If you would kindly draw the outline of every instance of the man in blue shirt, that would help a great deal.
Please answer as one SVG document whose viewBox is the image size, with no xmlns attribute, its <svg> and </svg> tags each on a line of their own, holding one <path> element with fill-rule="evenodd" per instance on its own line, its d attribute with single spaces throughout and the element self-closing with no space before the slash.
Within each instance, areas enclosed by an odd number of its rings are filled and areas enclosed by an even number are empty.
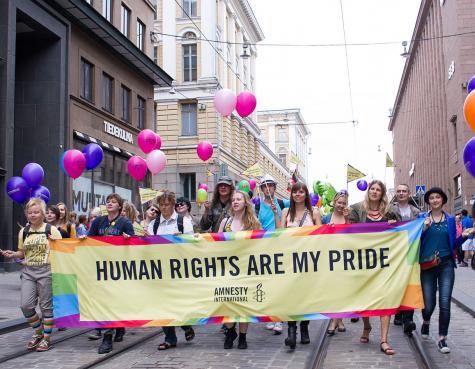
<svg viewBox="0 0 475 369">
<path fill-rule="evenodd" d="M 276 183 L 272 176 L 266 174 L 261 180 L 260 189 L 264 196 L 264 200 L 255 206 L 255 212 L 264 230 L 276 230 L 276 222 L 281 222 L 282 209 L 290 207 L 290 201 L 278 199 L 275 197 Z M 266 328 L 274 331 L 274 334 L 281 334 L 282 330 L 282 322 L 277 322 L 275 323 L 267 323 Z"/>
<path fill-rule="evenodd" d="M 459 266 L 463 267 L 467 267 L 469 265 L 466 261 L 469 257 L 469 250 L 471 250 L 473 241 L 473 235 L 470 235 L 466 241 L 457 249 L 457 257 L 459 262 Z M 474 224 L 472 219 L 468 215 L 468 211 L 464 208 L 461 213 L 462 215 L 461 223 L 462 225 L 462 231 L 463 231 L 469 228 L 473 228 Z"/>
</svg>

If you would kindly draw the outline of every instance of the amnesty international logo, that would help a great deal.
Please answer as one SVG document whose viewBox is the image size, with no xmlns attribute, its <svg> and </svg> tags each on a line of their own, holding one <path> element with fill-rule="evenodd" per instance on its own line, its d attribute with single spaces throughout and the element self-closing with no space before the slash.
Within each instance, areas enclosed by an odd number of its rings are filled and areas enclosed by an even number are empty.
<svg viewBox="0 0 475 369">
<path fill-rule="evenodd" d="M 258 302 L 263 302 L 263 301 L 265 298 L 265 293 L 262 289 L 262 283 L 260 283 L 256 286 L 256 290 L 253 295 L 254 300 L 255 300 Z"/>
</svg>

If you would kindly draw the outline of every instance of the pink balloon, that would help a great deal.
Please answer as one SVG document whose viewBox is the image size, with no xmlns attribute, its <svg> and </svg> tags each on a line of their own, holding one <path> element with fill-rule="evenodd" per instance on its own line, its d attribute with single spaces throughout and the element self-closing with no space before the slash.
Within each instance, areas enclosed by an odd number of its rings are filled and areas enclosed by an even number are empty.
<svg viewBox="0 0 475 369">
<path fill-rule="evenodd" d="M 213 148 L 211 144 L 206 141 L 202 141 L 198 144 L 197 149 L 197 154 L 200 159 L 204 161 L 206 161 L 212 157 L 213 153 Z"/>
<path fill-rule="evenodd" d="M 153 149 L 154 150 L 157 144 L 157 136 L 152 130 L 148 129 L 144 129 L 139 133 L 138 138 L 138 145 L 142 151 L 146 154 L 150 153 Z"/>
<path fill-rule="evenodd" d="M 155 175 L 159 173 L 165 168 L 167 160 L 165 154 L 160 150 L 152 150 L 147 156 L 147 166 L 150 171 L 153 175 Z"/>
<path fill-rule="evenodd" d="M 199 189 L 203 189 L 207 192 L 208 191 L 208 187 L 205 183 L 201 183 L 198 188 Z"/>
<path fill-rule="evenodd" d="M 252 192 L 255 188 L 257 183 L 256 183 L 255 179 L 251 179 L 253 178 L 249 179 L 249 182 L 248 180 L 250 187 L 250 188 Z"/>
<path fill-rule="evenodd" d="M 71 177 L 75 179 L 81 176 L 86 166 L 86 159 L 83 153 L 78 150 L 72 149 L 67 151 L 63 160 L 65 172 Z"/>
<path fill-rule="evenodd" d="M 222 89 L 217 91 L 214 98 L 214 104 L 216 111 L 217 111 L 224 116 L 228 116 L 232 113 L 236 106 L 236 97 L 233 91 L 226 89 Z"/>
<path fill-rule="evenodd" d="M 156 145 L 154 149 L 160 150 L 162 143 L 161 137 L 157 134 L 156 135 L 157 142 Z"/>
<path fill-rule="evenodd" d="M 252 114 L 255 109 L 257 104 L 256 97 L 251 92 L 245 91 L 240 93 L 237 97 L 236 108 L 236 110 L 241 117 L 244 118 Z"/>
<path fill-rule="evenodd" d="M 147 172 L 147 164 L 145 160 L 141 157 L 139 156 L 132 156 L 128 161 L 127 165 L 128 169 L 128 173 L 136 180 L 138 181 L 142 181 L 145 177 Z"/>
</svg>

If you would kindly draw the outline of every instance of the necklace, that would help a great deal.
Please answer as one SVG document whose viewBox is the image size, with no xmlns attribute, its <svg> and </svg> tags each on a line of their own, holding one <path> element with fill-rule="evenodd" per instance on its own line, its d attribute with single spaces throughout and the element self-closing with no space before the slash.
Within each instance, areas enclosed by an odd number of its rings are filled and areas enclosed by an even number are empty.
<svg viewBox="0 0 475 369">
<path fill-rule="evenodd" d="M 445 215 L 443 212 L 439 220 L 437 222 L 433 216 L 432 211 L 430 217 L 431 215 L 432 222 L 434 226 L 435 230 L 440 230 L 443 228 L 444 228 Z"/>
</svg>

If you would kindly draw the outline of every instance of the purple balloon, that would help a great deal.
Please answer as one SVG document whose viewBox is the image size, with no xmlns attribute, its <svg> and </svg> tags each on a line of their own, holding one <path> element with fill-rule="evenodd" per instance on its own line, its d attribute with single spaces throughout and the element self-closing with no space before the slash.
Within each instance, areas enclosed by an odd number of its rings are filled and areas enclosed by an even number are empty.
<svg viewBox="0 0 475 369">
<path fill-rule="evenodd" d="M 469 174 L 473 177 L 475 177 L 475 137 L 472 137 L 467 143 L 464 148 L 463 157 L 465 167 Z"/>
<path fill-rule="evenodd" d="M 101 147 L 97 144 L 93 143 L 90 143 L 84 147 L 82 151 L 86 159 L 86 169 L 90 170 L 95 168 L 102 162 L 103 158 L 103 151 Z"/>
<path fill-rule="evenodd" d="M 42 167 L 38 164 L 36 163 L 29 163 L 23 168 L 22 175 L 23 179 L 25 180 L 29 187 L 32 187 L 39 186 L 42 182 L 44 178 L 44 171 Z"/>
<path fill-rule="evenodd" d="M 67 150 L 63 152 L 60 157 L 60 167 L 63 173 L 67 175 L 68 175 L 68 174 L 65 169 L 64 166 L 64 156 L 66 155 L 67 151 Z"/>
<path fill-rule="evenodd" d="M 366 191 L 366 190 L 368 186 L 368 184 L 366 180 L 359 180 L 357 183 L 357 188 L 362 191 Z"/>
<path fill-rule="evenodd" d="M 7 183 L 6 188 L 7 193 L 10 198 L 14 201 L 18 203 L 22 203 L 26 201 L 29 197 L 29 193 L 30 189 L 26 181 L 21 177 L 14 176 L 10 178 Z"/>
<path fill-rule="evenodd" d="M 252 198 L 251 200 L 254 205 L 256 205 L 260 204 L 260 197 L 254 197 L 256 198 Z"/>
<path fill-rule="evenodd" d="M 311 205 L 315 207 L 318 202 L 319 198 L 318 194 L 312 193 L 310 195 Z"/>
<path fill-rule="evenodd" d="M 50 191 L 44 186 L 37 186 L 31 189 L 31 197 L 34 198 L 38 198 L 42 199 L 45 203 L 48 203 L 50 198 Z"/>
<path fill-rule="evenodd" d="M 473 90 L 475 89 L 475 76 L 472 76 L 468 82 L 467 85 L 467 92 L 468 94 Z"/>
</svg>

